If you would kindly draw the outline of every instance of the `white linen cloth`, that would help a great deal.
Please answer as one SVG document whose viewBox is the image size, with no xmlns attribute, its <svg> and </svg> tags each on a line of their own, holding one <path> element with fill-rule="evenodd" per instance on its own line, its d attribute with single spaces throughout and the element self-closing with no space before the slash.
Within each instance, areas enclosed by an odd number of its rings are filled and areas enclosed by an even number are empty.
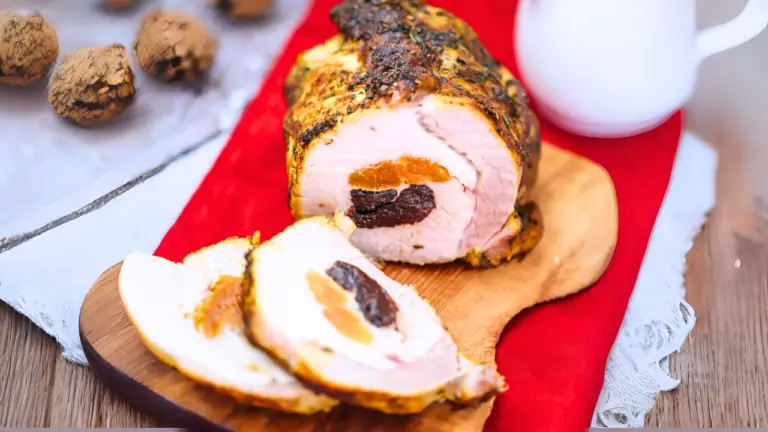
<svg viewBox="0 0 768 432">
<path fill-rule="evenodd" d="M 254 26 L 219 31 L 224 45 L 214 77 L 217 86 L 200 96 L 159 88 L 140 77 L 141 93 L 133 114 L 115 125 L 94 131 L 76 129 L 57 121 L 49 108 L 25 99 L 21 91 L 0 91 L 0 297 L 61 343 L 65 359 L 85 364 L 78 333 L 78 314 L 84 296 L 98 275 L 133 250 L 152 252 L 181 211 L 229 137 L 227 131 L 269 67 L 271 61 L 304 11 L 305 0 L 281 0 L 272 18 Z M 693 311 L 684 301 L 683 273 L 686 253 L 714 203 L 716 153 L 693 134 L 683 135 L 668 191 L 654 229 L 625 319 L 609 358 L 604 385 L 593 417 L 593 426 L 640 427 L 658 392 L 671 389 L 679 383 L 667 374 L 666 357 L 679 349 L 695 322 Z M 89 32 L 62 36 L 63 51 L 97 42 L 110 43 L 101 31 L 114 28 L 117 40 L 129 46 L 136 24 L 117 17 L 113 24 L 95 24 L 95 17 L 77 16 L 70 9 L 95 1 L 75 0 L 42 1 L 0 0 L 0 7 L 36 4 L 63 32 L 67 25 L 90 23 Z M 159 3 L 190 7 L 191 2 L 167 0 Z"/>
</svg>

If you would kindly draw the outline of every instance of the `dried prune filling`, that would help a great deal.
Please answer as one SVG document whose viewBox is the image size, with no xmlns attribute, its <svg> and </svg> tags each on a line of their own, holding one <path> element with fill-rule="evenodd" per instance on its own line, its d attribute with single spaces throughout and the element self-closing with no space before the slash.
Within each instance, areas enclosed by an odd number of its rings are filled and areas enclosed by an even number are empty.
<svg viewBox="0 0 768 432">
<path fill-rule="evenodd" d="M 379 191 L 370 191 L 359 189 L 355 189 L 351 191 L 351 198 L 355 211 L 359 213 L 370 213 L 375 211 L 384 205 L 394 202 L 398 196 L 398 192 L 394 189 L 390 189 Z"/>
<path fill-rule="evenodd" d="M 350 193 L 352 205 L 347 214 L 355 223 L 358 228 L 366 229 L 397 226 L 418 223 L 425 219 L 436 207 L 434 193 L 428 186 L 420 184 L 410 186 L 399 193 L 394 189 L 390 189 L 382 191 L 368 191 L 360 189 L 353 189 Z"/>
<path fill-rule="evenodd" d="M 358 267 L 343 261 L 336 261 L 331 267 L 326 270 L 326 274 L 344 289 L 355 294 L 355 299 L 358 304 L 363 315 L 371 324 L 377 327 L 384 327 L 395 323 L 398 308 L 394 301 L 379 283 L 365 273 Z"/>
</svg>

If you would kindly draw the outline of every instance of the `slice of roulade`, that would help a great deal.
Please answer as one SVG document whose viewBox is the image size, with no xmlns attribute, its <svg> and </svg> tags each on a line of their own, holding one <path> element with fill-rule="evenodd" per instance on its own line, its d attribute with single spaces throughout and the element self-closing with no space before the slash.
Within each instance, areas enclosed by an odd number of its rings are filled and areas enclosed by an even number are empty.
<svg viewBox="0 0 768 432">
<path fill-rule="evenodd" d="M 123 262 L 118 281 L 120 295 L 125 311 L 147 348 L 162 361 L 193 380 L 231 396 L 241 403 L 283 411 L 307 414 L 330 409 L 338 403 L 329 397 L 315 393 L 304 386 L 265 353 L 252 345 L 245 335 L 242 314 L 242 278 L 245 265 L 245 255 L 253 247 L 254 239 L 233 238 L 204 249 L 189 256 L 181 264 L 143 253 L 130 253 Z"/>
<path fill-rule="evenodd" d="M 469 25 L 444 10 L 426 5 L 421 1 L 382 1 L 346 0 L 330 14 L 341 34 L 300 55 L 287 80 L 285 91 L 289 107 L 285 120 L 291 210 L 297 218 L 332 214 L 337 208 L 347 213 L 359 229 L 351 237 L 352 243 L 367 254 L 389 260 L 421 264 L 445 262 L 463 258 L 478 266 L 495 265 L 532 248 L 542 236 L 541 218 L 528 193 L 536 178 L 541 147 L 538 125 L 519 82 L 489 54 Z"/>
<path fill-rule="evenodd" d="M 460 404 L 470 404 L 486 400 L 506 388 L 503 378 L 497 373 L 494 365 L 475 365 L 459 354 L 456 346 L 433 310 L 411 286 L 400 284 L 390 279 L 349 242 L 348 236 L 355 229 L 352 220 L 338 213 L 333 221 L 323 217 L 308 218 L 300 221 L 249 253 L 245 282 L 247 289 L 245 305 L 246 326 L 254 342 L 283 362 L 292 373 L 313 388 L 342 401 L 388 413 L 403 414 L 420 412 L 433 402 L 447 400 Z"/>
</svg>

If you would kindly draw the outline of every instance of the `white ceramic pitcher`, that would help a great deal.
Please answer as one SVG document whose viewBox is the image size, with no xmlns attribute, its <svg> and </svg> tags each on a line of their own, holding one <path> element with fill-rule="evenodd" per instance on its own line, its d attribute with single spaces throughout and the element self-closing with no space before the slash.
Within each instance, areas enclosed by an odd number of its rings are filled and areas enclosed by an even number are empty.
<svg viewBox="0 0 768 432">
<path fill-rule="evenodd" d="M 696 0 L 520 0 L 516 20 L 515 48 L 520 73 L 541 114 L 562 128 L 576 134 L 598 137 L 613 137 L 634 135 L 660 124 L 680 108 L 693 93 L 699 63 L 706 57 L 748 41 L 760 33 L 768 24 L 768 0 L 750 0 L 741 14 L 731 21 L 696 33 Z"/>
</svg>

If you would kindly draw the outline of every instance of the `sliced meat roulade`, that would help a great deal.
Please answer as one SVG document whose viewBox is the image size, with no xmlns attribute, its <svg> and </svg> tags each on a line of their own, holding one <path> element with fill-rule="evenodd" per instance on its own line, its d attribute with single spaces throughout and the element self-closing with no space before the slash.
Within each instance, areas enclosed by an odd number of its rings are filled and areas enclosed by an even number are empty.
<svg viewBox="0 0 768 432">
<path fill-rule="evenodd" d="M 162 361 L 197 382 L 213 387 L 245 404 L 305 414 L 329 410 L 338 403 L 332 398 L 315 393 L 304 386 L 265 353 L 251 344 L 244 334 L 242 311 L 242 278 L 245 265 L 245 255 L 253 246 L 251 239 L 230 239 L 186 257 L 183 264 L 171 262 L 162 258 L 140 253 L 129 254 L 123 262 L 118 280 L 120 296 L 126 313 L 147 348 Z"/>
<path fill-rule="evenodd" d="M 532 248 L 542 236 L 541 218 L 535 205 L 526 198 L 536 178 L 541 142 L 536 119 L 528 107 L 525 94 L 510 72 L 491 57 L 469 25 L 444 10 L 428 6 L 419 0 L 397 1 L 347 0 L 332 10 L 331 17 L 341 32 L 323 44 L 303 53 L 290 73 L 284 90 L 290 107 L 284 121 L 291 208 L 295 218 L 332 214 L 338 208 L 350 216 L 358 228 L 350 240 L 366 254 L 389 260 L 421 264 L 447 262 L 462 258 L 477 266 L 494 265 Z"/>
<path fill-rule="evenodd" d="M 461 404 L 471 404 L 484 400 L 506 389 L 504 381 L 493 365 L 476 365 L 464 358 L 432 309 L 411 286 L 398 284 L 383 273 L 349 242 L 348 236 L 354 229 L 353 221 L 339 212 L 333 221 L 323 217 L 312 217 L 300 221 L 249 253 L 245 282 L 247 289 L 245 304 L 246 324 L 249 334 L 257 344 L 283 362 L 293 374 L 315 389 L 342 401 L 388 413 L 403 414 L 419 412 L 435 401 L 449 400 Z"/>
</svg>

